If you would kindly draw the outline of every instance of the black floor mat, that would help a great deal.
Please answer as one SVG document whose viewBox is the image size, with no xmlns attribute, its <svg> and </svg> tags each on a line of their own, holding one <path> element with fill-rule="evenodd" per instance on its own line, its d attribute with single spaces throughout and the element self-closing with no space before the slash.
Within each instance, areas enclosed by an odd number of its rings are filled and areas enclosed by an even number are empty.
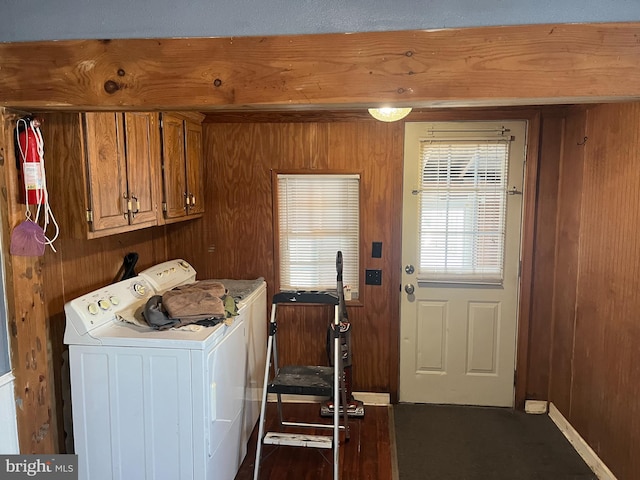
<svg viewBox="0 0 640 480">
<path fill-rule="evenodd" d="M 399 475 L 400 480 L 598 480 L 593 473 L 547 415 L 532 415 L 508 409 L 412 404 L 398 404 L 393 407 Z"/>
</svg>

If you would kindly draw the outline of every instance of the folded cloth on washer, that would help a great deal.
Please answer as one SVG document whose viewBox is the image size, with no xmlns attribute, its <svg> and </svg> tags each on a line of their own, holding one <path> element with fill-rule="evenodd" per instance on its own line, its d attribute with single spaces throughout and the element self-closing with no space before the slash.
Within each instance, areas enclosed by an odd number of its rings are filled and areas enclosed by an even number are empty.
<svg viewBox="0 0 640 480">
<path fill-rule="evenodd" d="M 198 316 L 186 316 L 183 318 L 172 318 L 167 312 L 160 295 L 154 295 L 146 302 L 143 313 L 144 318 L 148 325 L 157 330 L 165 330 L 173 328 L 179 328 L 192 325 L 209 326 L 214 326 L 219 323 L 227 321 L 224 316 L 210 316 L 206 317 Z"/>
<path fill-rule="evenodd" d="M 234 298 L 228 295 L 226 289 L 222 283 L 212 280 L 204 280 L 180 286 L 166 292 L 162 296 L 158 295 L 151 297 L 146 303 L 143 314 L 146 321 L 151 327 L 161 330 L 172 328 L 179 328 L 183 326 L 196 323 L 205 326 L 213 326 L 223 321 L 229 326 L 233 321 L 233 317 L 238 315 L 237 306 Z"/>
<path fill-rule="evenodd" d="M 162 295 L 162 302 L 168 314 L 171 318 L 175 318 L 183 320 L 192 320 L 189 323 L 214 317 L 225 318 L 225 310 L 222 298 L 225 294 L 225 288 L 220 282 L 200 281 L 188 285 L 180 286 L 166 292 Z"/>
</svg>

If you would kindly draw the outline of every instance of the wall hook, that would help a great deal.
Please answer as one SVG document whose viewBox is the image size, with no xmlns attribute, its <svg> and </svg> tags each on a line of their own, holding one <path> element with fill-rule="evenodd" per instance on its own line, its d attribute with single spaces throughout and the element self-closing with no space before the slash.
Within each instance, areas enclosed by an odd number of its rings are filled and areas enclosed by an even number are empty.
<svg viewBox="0 0 640 480">
<path fill-rule="evenodd" d="M 582 146 L 580 145 L 585 145 L 588 139 L 588 137 L 586 136 L 584 137 L 582 142 L 578 142 L 577 145 Z"/>
</svg>

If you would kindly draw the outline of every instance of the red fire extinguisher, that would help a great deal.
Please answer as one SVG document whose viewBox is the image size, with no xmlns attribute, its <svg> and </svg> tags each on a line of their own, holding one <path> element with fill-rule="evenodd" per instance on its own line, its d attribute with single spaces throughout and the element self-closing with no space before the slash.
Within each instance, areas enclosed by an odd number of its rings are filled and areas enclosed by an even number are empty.
<svg viewBox="0 0 640 480">
<path fill-rule="evenodd" d="M 17 157 L 21 187 L 21 203 L 32 204 L 43 204 L 46 202 L 45 193 L 45 187 L 44 170 L 42 161 L 43 157 L 43 144 L 41 132 L 39 131 L 40 121 L 29 117 L 18 120 L 17 131 Z"/>
</svg>

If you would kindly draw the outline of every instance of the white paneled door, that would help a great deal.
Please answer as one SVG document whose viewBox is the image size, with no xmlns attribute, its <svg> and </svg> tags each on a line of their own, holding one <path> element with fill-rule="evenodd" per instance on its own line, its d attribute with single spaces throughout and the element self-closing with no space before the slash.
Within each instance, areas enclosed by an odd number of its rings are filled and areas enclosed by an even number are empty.
<svg viewBox="0 0 640 480">
<path fill-rule="evenodd" d="M 525 121 L 485 122 L 468 122 L 406 123 L 404 171 L 400 371 L 400 400 L 408 402 L 494 406 L 512 406 L 514 399 L 514 376 L 517 317 L 523 181 L 526 125 Z"/>
</svg>

